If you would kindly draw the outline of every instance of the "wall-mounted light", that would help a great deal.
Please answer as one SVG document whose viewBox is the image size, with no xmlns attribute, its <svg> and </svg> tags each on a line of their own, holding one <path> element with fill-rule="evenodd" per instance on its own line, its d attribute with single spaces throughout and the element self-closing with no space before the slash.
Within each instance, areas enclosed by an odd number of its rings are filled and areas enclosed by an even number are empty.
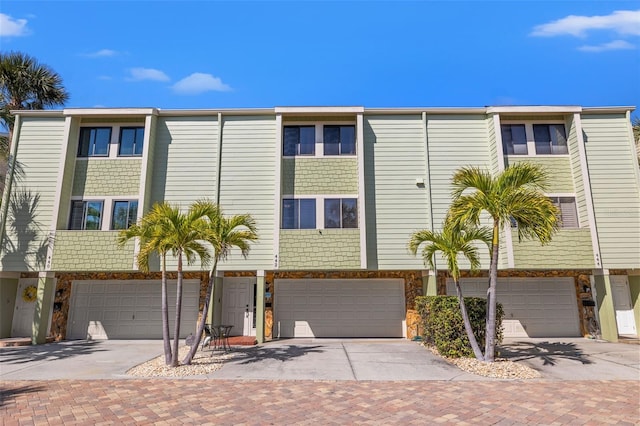
<svg viewBox="0 0 640 426">
<path fill-rule="evenodd" d="M 416 178 L 415 183 L 417 186 L 421 186 L 421 187 L 425 185 L 424 178 Z"/>
</svg>

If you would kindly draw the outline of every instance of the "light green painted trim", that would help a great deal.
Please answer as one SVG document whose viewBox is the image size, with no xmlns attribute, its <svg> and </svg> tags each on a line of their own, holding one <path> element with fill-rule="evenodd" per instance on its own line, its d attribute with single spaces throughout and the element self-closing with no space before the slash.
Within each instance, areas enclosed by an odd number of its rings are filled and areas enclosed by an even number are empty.
<svg viewBox="0 0 640 426">
<path fill-rule="evenodd" d="M 118 231 L 79 231 L 57 230 L 55 236 L 52 264 L 52 270 L 59 271 L 132 271 L 135 242 L 132 238 L 122 249 L 117 247 L 116 240 Z"/>
<path fill-rule="evenodd" d="M 550 156 L 526 157 L 515 157 L 511 156 L 509 159 L 510 164 L 525 163 L 537 164 L 545 168 L 549 175 L 548 186 L 547 193 L 575 193 L 575 188 L 571 168 L 570 158 L 567 156 L 560 156 L 556 157 Z"/>
<path fill-rule="evenodd" d="M 519 242 L 516 229 L 513 231 L 512 242 L 513 246 L 515 267 L 520 269 L 525 268 L 539 269 L 542 268 L 595 268 L 592 250 L 591 237 L 588 227 L 579 229 L 560 229 L 553 237 L 552 241 L 543 247 L 537 240 L 524 240 Z"/>
<path fill-rule="evenodd" d="M 338 158 L 331 157 L 313 158 L 296 157 L 282 159 L 281 182 L 282 194 L 293 195 L 336 194 L 358 194 L 358 171 L 356 158 Z"/>
<path fill-rule="evenodd" d="M 260 271 L 257 276 L 256 301 L 255 300 L 256 308 L 256 339 L 259 344 L 263 343 L 265 339 L 265 281 L 264 270 L 261 274 Z"/>
<path fill-rule="evenodd" d="M 280 269 L 360 269 L 360 229 L 329 229 L 313 230 L 280 230 L 280 256 L 279 261 Z"/>
<path fill-rule="evenodd" d="M 604 275 L 594 274 L 594 282 L 600 327 L 603 339 L 612 342 L 618 342 L 618 335 L 615 310 L 613 301 L 611 284 L 609 275 Z"/>
<path fill-rule="evenodd" d="M 56 285 L 56 279 L 50 274 L 40 274 L 38 279 L 36 304 L 34 314 L 32 336 L 32 344 L 42 344 L 46 343 L 46 340 L 52 307 L 53 295 Z"/>
<path fill-rule="evenodd" d="M 211 324 L 222 324 L 222 306 L 223 284 L 223 276 L 216 276 L 215 278 L 213 291 L 214 303 L 211 305 L 213 310 L 211 313 L 212 322 L 210 319 Z"/>
<path fill-rule="evenodd" d="M 422 277 L 423 283 L 423 294 L 426 296 L 437 296 L 437 277 L 431 273 Z"/>
<path fill-rule="evenodd" d="M 640 275 L 629 275 L 628 279 L 631 301 L 633 307 L 636 329 L 636 333 L 640 336 Z"/>
<path fill-rule="evenodd" d="M 142 160 L 140 157 L 135 159 L 119 159 L 97 160 L 92 159 L 82 160 L 76 160 L 76 165 L 73 184 L 72 196 L 89 196 L 132 195 L 139 194 L 140 190 L 140 179 Z"/>
<path fill-rule="evenodd" d="M 4 338 L 11 337 L 12 324 L 13 318 L 14 308 L 16 300 L 16 294 L 19 282 L 19 278 L 4 278 L 0 278 L 0 338 Z"/>
</svg>

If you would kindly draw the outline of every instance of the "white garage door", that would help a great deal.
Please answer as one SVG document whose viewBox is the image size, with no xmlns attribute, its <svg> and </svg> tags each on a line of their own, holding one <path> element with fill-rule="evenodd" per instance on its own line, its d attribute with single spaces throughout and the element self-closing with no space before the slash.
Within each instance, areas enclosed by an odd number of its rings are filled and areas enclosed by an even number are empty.
<svg viewBox="0 0 640 426">
<path fill-rule="evenodd" d="M 505 314 L 503 322 L 504 332 L 504 337 L 565 337 L 580 336 L 579 321 L 575 288 L 573 277 L 565 278 L 499 278 L 497 286 L 497 301 L 502 304 Z M 488 284 L 488 278 L 469 278 L 461 280 L 461 285 L 464 296 L 486 297 L 486 291 Z M 450 280 L 447 286 L 448 294 L 455 295 L 455 287 Z"/>
<path fill-rule="evenodd" d="M 102 281 L 73 281 L 67 330 L 67 339 L 162 339 L 161 300 L 161 280 L 104 280 Z M 194 330 L 198 314 L 199 280 L 185 280 L 183 288 L 182 313 L 180 337 L 185 337 Z M 173 279 L 168 286 L 170 331 L 173 336 L 175 311 L 176 283 Z"/>
<path fill-rule="evenodd" d="M 325 279 L 312 279 L 296 280 L 282 279 L 275 281 L 275 294 L 274 335 L 281 337 L 403 337 L 403 322 L 405 318 L 405 301 L 403 280 L 363 279 L 347 279 L 343 280 Z"/>
</svg>

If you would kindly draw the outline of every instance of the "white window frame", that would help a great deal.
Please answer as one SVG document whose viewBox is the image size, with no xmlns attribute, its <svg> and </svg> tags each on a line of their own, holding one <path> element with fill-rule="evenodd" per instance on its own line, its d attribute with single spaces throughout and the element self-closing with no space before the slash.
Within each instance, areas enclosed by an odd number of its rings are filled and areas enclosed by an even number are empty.
<svg viewBox="0 0 640 426">
<path fill-rule="evenodd" d="M 111 211 L 109 227 L 110 230 L 118 231 L 122 229 L 118 229 L 113 228 L 114 223 L 113 222 L 114 213 L 115 207 L 115 202 L 128 202 L 128 213 L 130 210 L 130 205 L 133 201 L 137 203 L 136 212 L 136 217 L 133 223 L 137 223 L 138 211 L 140 204 L 137 198 L 133 199 L 115 198 L 111 202 Z M 127 229 L 129 228 L 122 228 Z"/>
<path fill-rule="evenodd" d="M 560 198 L 572 198 L 574 207 L 575 216 L 575 220 L 576 226 L 565 226 L 561 221 L 559 229 L 581 229 L 580 218 L 578 210 L 577 196 L 573 193 L 553 193 L 551 194 L 547 194 L 545 195 L 555 203 L 553 204 L 560 209 L 561 209 L 559 202 Z M 560 221 L 562 218 L 562 211 L 560 215 Z M 558 203 L 555 202 L 557 199 Z"/>
<path fill-rule="evenodd" d="M 119 151 L 120 137 L 120 128 L 127 128 L 140 127 L 144 128 L 143 144 L 147 142 L 147 134 L 148 130 L 144 122 L 124 123 L 120 122 L 106 123 L 95 123 L 88 122 L 80 124 L 79 129 L 86 128 L 111 128 L 111 135 L 109 144 L 108 155 L 104 156 L 93 156 L 81 157 L 77 155 L 80 141 L 80 130 L 78 130 L 76 152 L 76 160 L 85 161 L 89 160 L 96 161 L 106 160 L 118 158 L 123 159 L 139 159 L 143 157 L 143 154 L 140 155 L 118 155 Z M 143 146 L 143 152 L 144 154 L 144 145 Z"/>
<path fill-rule="evenodd" d="M 69 226 L 70 224 L 72 211 L 71 207 L 73 201 L 102 201 L 103 205 L 103 210 L 101 216 L 101 224 L 100 231 L 112 231 L 117 232 L 120 230 L 112 230 L 111 226 L 114 204 L 115 201 L 138 201 L 138 220 L 141 214 L 140 207 L 140 196 L 137 194 L 133 195 L 103 196 L 71 196 L 69 203 L 69 210 L 66 229 L 69 230 Z M 85 230 L 72 230 L 81 232 Z"/>
<path fill-rule="evenodd" d="M 515 157 L 559 157 L 568 156 L 569 152 L 565 154 L 537 154 L 536 151 L 535 141 L 533 127 L 534 124 L 542 124 L 555 125 L 560 124 L 564 126 L 566 138 L 567 138 L 567 150 L 569 151 L 569 133 L 565 121 L 561 120 L 513 120 L 500 120 L 500 125 L 524 125 L 527 143 L 527 154 L 508 154 L 504 151 L 502 155 L 507 155 Z M 503 146 L 502 136 L 500 133 L 500 141 Z"/>
<path fill-rule="evenodd" d="M 325 220 L 324 216 L 326 200 L 333 199 L 331 200 L 336 200 L 336 199 L 340 201 L 340 227 L 325 228 L 328 229 L 359 229 L 360 225 L 359 221 L 359 217 L 357 213 L 359 206 L 358 197 L 337 197 L 328 195 L 324 197 L 322 202 L 323 206 L 323 230 L 325 226 Z M 356 221 L 357 227 L 343 227 L 343 199 L 355 200 L 356 204 Z"/>
<path fill-rule="evenodd" d="M 360 219 L 358 214 L 358 228 L 325 228 L 324 223 L 325 223 L 324 208 L 325 199 L 356 199 L 356 204 L 359 214 L 361 207 L 360 199 L 357 194 L 343 194 L 301 195 L 284 194 L 281 198 L 280 203 L 285 199 L 315 199 L 316 203 L 316 228 L 305 228 L 306 230 L 313 229 L 321 230 L 328 229 L 335 230 L 348 229 L 360 229 L 362 225 Z M 282 228 L 282 211 L 280 214 L 279 222 L 280 230 L 290 231 L 303 230 L 305 229 L 299 229 L 295 228 L 291 229 L 287 228 Z"/>
<path fill-rule="evenodd" d="M 315 155 L 310 155 L 306 154 L 293 156 L 287 155 L 288 156 L 283 155 L 283 148 L 281 148 L 281 152 L 282 158 L 320 158 L 356 158 L 358 154 L 358 127 L 355 121 L 289 121 L 283 120 L 282 127 L 282 138 L 284 138 L 284 126 L 315 126 Z M 324 155 L 324 126 L 354 126 L 355 131 L 354 133 L 356 150 L 356 154 Z M 281 145 L 283 146 L 283 140 Z"/>
</svg>

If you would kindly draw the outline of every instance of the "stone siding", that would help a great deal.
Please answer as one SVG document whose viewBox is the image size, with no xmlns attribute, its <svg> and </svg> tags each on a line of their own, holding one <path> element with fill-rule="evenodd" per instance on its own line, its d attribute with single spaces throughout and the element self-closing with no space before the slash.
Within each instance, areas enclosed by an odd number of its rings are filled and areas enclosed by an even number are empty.
<svg viewBox="0 0 640 426">
<path fill-rule="evenodd" d="M 66 231 L 58 230 L 55 235 L 51 269 L 58 271 L 90 271 L 94 270 L 107 271 L 120 271 L 133 270 L 135 240 L 130 240 L 123 248 L 119 248 L 116 243 L 118 231 Z"/>
<path fill-rule="evenodd" d="M 140 183 L 141 159 L 119 159 L 88 159 L 76 160 L 72 192 L 72 196 L 116 196 L 120 195 L 125 196 L 138 195 L 140 192 Z"/>
<path fill-rule="evenodd" d="M 357 269 L 361 268 L 360 249 L 360 229 L 333 229 L 313 230 L 303 229 L 299 230 L 280 230 L 279 269 Z"/>
<path fill-rule="evenodd" d="M 282 159 L 282 179 L 281 187 L 283 195 L 348 194 L 358 194 L 358 187 L 357 160 L 353 158 L 330 157 L 326 158 L 311 158 L 298 157 Z"/>
</svg>

